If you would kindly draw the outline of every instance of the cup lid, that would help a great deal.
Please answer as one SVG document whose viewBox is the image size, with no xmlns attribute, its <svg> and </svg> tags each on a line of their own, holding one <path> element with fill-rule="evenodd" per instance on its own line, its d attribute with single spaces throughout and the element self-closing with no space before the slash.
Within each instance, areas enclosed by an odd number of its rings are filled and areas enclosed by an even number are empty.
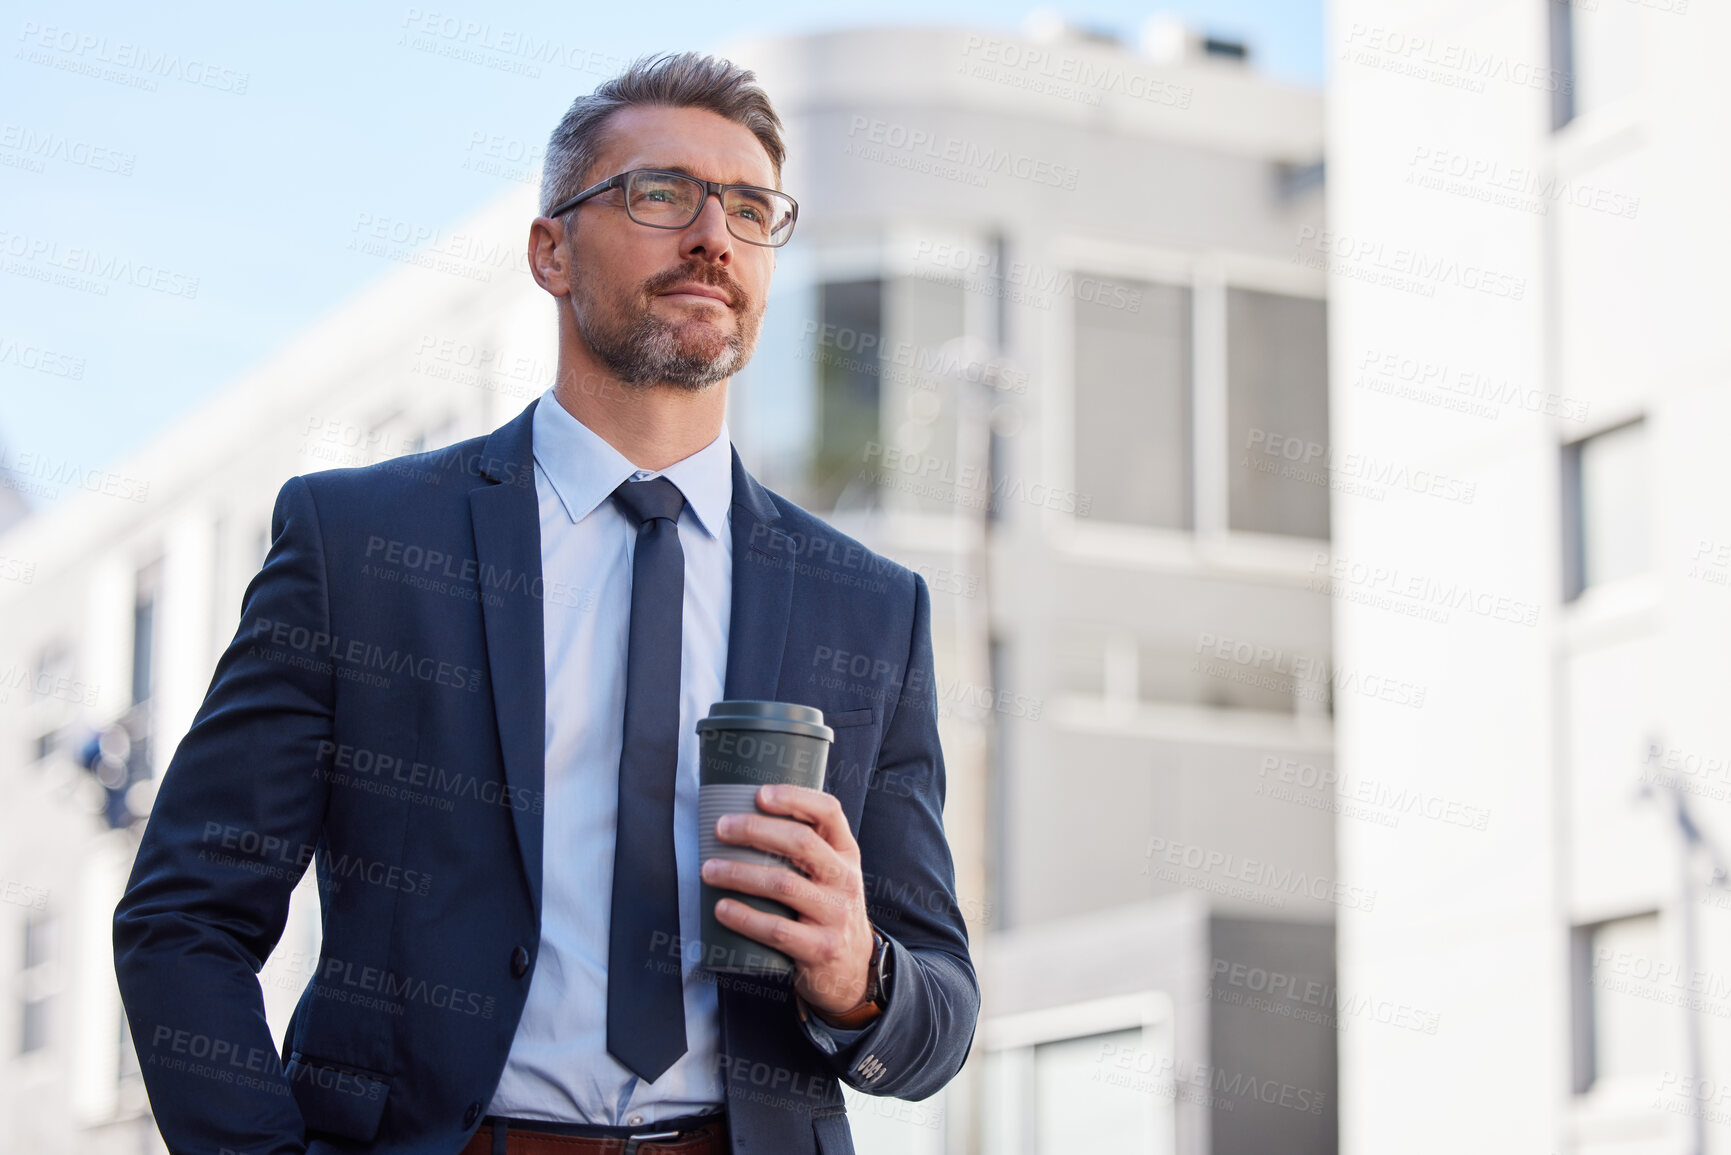
<svg viewBox="0 0 1731 1155">
<path fill-rule="evenodd" d="M 822 709 L 788 702 L 752 700 L 732 700 L 713 703 L 707 716 L 697 722 L 696 729 L 700 732 L 711 729 L 734 729 L 769 730 L 806 735 L 833 742 L 834 730 L 825 724 Z"/>
</svg>

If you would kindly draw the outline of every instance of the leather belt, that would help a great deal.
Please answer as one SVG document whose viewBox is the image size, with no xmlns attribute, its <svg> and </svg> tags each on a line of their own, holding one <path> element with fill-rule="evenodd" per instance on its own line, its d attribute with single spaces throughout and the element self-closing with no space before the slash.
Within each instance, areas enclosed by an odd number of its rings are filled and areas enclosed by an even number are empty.
<svg viewBox="0 0 1731 1155">
<path fill-rule="evenodd" d="M 581 1134 L 576 1126 L 488 1116 L 459 1155 L 729 1155 L 730 1147 L 725 1113 L 702 1117 L 685 1117 L 632 1128 L 586 1127 Z"/>
</svg>

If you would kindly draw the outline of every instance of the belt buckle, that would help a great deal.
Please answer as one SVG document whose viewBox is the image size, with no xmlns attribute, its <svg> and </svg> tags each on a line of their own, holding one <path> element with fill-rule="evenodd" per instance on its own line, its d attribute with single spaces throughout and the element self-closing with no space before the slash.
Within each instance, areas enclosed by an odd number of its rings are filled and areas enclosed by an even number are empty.
<svg viewBox="0 0 1731 1155">
<path fill-rule="evenodd" d="M 633 1134 L 626 1138 L 622 1155 L 638 1155 L 638 1148 L 641 1143 L 677 1138 L 682 1132 L 676 1129 Z"/>
</svg>

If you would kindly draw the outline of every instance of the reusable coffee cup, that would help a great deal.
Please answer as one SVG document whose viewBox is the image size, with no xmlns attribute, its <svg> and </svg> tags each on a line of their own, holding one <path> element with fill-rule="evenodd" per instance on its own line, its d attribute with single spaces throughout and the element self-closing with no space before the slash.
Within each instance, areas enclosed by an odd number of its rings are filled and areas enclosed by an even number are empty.
<svg viewBox="0 0 1731 1155">
<path fill-rule="evenodd" d="M 714 832 L 718 818 L 729 813 L 764 813 L 756 806 L 756 793 L 762 785 L 786 783 L 822 789 L 833 730 L 824 723 L 821 709 L 779 701 L 718 701 L 696 725 L 700 743 L 699 832 L 699 863 L 712 858 L 797 869 L 784 856 L 719 839 Z M 705 881 L 700 883 L 703 966 L 717 973 L 757 975 L 792 975 L 795 964 L 787 955 L 721 924 L 715 916 L 715 903 L 724 896 L 790 919 L 798 917 L 793 909 L 772 899 L 714 887 Z"/>
</svg>

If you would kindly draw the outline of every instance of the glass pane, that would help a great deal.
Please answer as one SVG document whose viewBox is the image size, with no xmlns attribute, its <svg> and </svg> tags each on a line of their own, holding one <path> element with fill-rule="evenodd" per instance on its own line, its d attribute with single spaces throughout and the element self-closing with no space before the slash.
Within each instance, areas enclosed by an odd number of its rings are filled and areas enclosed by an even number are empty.
<svg viewBox="0 0 1731 1155">
<path fill-rule="evenodd" d="M 1677 1065 L 1668 1045 L 1669 1033 L 1677 1013 L 1670 1007 L 1677 994 L 1677 970 L 1661 943 L 1658 915 L 1644 915 L 1601 923 L 1593 929 L 1592 997 L 1594 1069 L 1598 1079 L 1653 1075 Z"/>
<path fill-rule="evenodd" d="M 1191 526 L 1191 293 L 1187 287 L 1147 282 L 1113 283 L 1090 277 L 1077 279 L 1100 291 L 1080 294 L 1075 307 L 1075 471 L 1078 502 L 1089 498 L 1091 519 L 1184 529 Z"/>
<path fill-rule="evenodd" d="M 820 292 L 820 314 L 812 357 L 817 366 L 819 406 L 819 441 L 813 463 L 812 494 L 816 509 L 833 509 L 847 491 L 850 505 L 868 505 L 874 486 L 866 479 L 867 446 L 880 441 L 880 359 L 884 286 L 878 279 L 822 285 Z"/>
<path fill-rule="evenodd" d="M 1171 1096 L 1171 1073 L 1146 1046 L 1140 1027 L 1039 1044 L 1035 1047 L 1034 1070 L 1037 1155 L 1073 1155 L 1101 1151 L 1146 1152 L 1154 1150 L 1154 1120 L 1160 1095 Z"/>
<path fill-rule="evenodd" d="M 1648 568 L 1650 552 L 1648 528 L 1648 469 L 1644 423 L 1636 422 L 1588 439 L 1579 448 L 1582 580 L 1585 587 L 1642 573 Z"/>
<path fill-rule="evenodd" d="M 883 370 L 884 441 L 901 449 L 900 468 L 892 468 L 880 457 L 870 463 L 880 468 L 880 482 L 897 488 L 886 500 L 899 510 L 977 518 L 990 494 L 982 446 L 964 438 L 958 419 L 963 411 L 978 412 L 964 393 L 986 388 L 976 382 L 958 378 L 972 354 L 963 347 L 964 300 L 961 282 L 909 278 L 896 278 L 885 283 L 884 328 L 886 347 Z"/>
<path fill-rule="evenodd" d="M 1638 94 L 1643 84 L 1643 27 L 1650 15 L 1640 5 L 1625 3 L 1600 3 L 1590 6 L 1574 3 L 1569 5 L 1572 46 L 1574 112 L 1578 117 Z"/>
<path fill-rule="evenodd" d="M 1322 300 L 1233 288 L 1227 293 L 1228 319 L 1229 524 L 1232 529 L 1327 539 L 1329 526 L 1329 483 L 1326 306 Z"/>
</svg>

